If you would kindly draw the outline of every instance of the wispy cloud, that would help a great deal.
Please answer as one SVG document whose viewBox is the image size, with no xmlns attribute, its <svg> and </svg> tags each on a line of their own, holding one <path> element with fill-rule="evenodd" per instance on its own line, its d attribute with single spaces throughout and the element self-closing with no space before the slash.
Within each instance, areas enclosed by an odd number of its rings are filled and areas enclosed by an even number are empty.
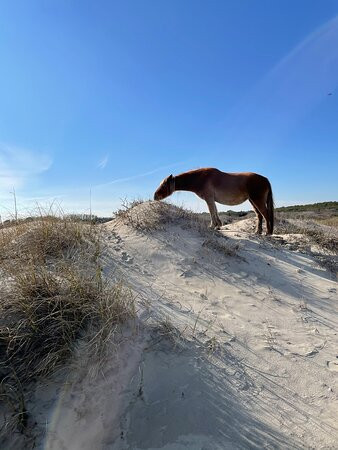
<svg viewBox="0 0 338 450">
<path fill-rule="evenodd" d="M 46 171 L 52 166 L 52 158 L 46 154 L 32 151 L 27 149 L 15 147 L 7 144 L 0 143 L 0 188 L 3 189 L 20 188 L 32 178 Z"/>
<path fill-rule="evenodd" d="M 93 186 L 93 188 L 99 188 L 107 186 L 114 184 L 121 183 L 134 180 L 139 178 L 146 177 L 166 169 L 171 169 L 186 163 L 188 161 L 183 161 L 185 162 L 180 162 L 164 166 L 161 166 L 149 171 L 133 175 L 126 177 L 118 178 L 105 183 Z"/>
<path fill-rule="evenodd" d="M 246 95 L 229 116 L 226 126 L 230 138 L 241 148 L 249 143 L 252 147 L 256 144 L 260 148 L 273 148 L 274 144 L 279 142 L 293 130 L 295 126 L 321 102 L 328 99 L 328 94 L 334 92 L 338 86 L 338 15 L 320 27 L 308 36 L 293 49 L 256 85 L 251 93 Z"/>
<path fill-rule="evenodd" d="M 99 161 L 97 165 L 97 169 L 98 168 L 102 170 L 106 167 L 109 160 L 109 158 L 108 154 L 106 155 L 101 159 Z"/>
</svg>

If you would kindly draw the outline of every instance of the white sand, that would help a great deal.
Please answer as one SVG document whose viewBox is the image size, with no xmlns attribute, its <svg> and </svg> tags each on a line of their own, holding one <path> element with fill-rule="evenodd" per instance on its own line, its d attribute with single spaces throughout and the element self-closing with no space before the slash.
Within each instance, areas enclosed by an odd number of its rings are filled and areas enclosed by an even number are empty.
<svg viewBox="0 0 338 450">
<path fill-rule="evenodd" d="M 109 277 L 122 278 L 138 294 L 139 316 L 136 332 L 128 335 L 125 342 L 97 377 L 91 378 L 87 368 L 78 368 L 69 374 L 69 382 L 62 384 L 56 380 L 48 390 L 45 386 L 36 392 L 33 411 L 37 422 L 36 432 L 38 448 L 55 449 L 249 449 L 338 448 L 338 340 L 337 285 L 332 276 L 317 264 L 313 258 L 280 244 L 278 237 L 258 237 L 247 232 L 253 226 L 252 218 L 226 227 L 220 232 L 228 237 L 226 244 L 240 243 L 239 256 L 228 256 L 202 245 L 207 237 L 186 226 L 171 224 L 164 230 L 142 234 L 116 220 L 104 225 L 108 246 L 105 258 L 105 272 Z M 153 327 L 165 319 L 180 331 L 165 336 Z M 81 350 L 79 360 L 86 367 Z"/>
</svg>

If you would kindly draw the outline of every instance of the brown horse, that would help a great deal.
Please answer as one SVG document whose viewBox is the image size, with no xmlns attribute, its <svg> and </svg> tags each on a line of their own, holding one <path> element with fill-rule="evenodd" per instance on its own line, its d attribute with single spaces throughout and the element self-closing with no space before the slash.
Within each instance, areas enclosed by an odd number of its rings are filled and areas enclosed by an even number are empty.
<svg viewBox="0 0 338 450">
<path fill-rule="evenodd" d="M 154 200 L 161 200 L 169 196 L 175 191 L 189 191 L 193 192 L 207 203 L 211 217 L 211 227 L 218 229 L 223 225 L 218 215 L 215 202 L 227 205 L 237 205 L 249 200 L 255 211 L 258 219 L 257 233 L 262 234 L 262 220 L 264 216 L 266 222 L 267 234 L 273 234 L 274 218 L 274 209 L 272 191 L 270 183 L 268 179 L 256 173 L 226 173 L 214 168 L 201 168 L 203 169 L 192 170 L 175 176 L 171 175 L 163 180 L 154 195 Z"/>
</svg>

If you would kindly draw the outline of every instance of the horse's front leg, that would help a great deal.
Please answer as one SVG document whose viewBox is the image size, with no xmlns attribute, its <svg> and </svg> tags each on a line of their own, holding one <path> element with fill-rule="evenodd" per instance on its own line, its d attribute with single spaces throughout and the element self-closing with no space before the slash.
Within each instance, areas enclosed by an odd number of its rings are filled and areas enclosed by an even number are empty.
<svg viewBox="0 0 338 450">
<path fill-rule="evenodd" d="M 209 199 L 205 201 L 207 203 L 211 218 L 211 223 L 210 227 L 216 229 L 220 229 L 220 228 L 222 225 L 222 223 L 218 215 L 218 214 L 215 202 L 214 200 Z"/>
</svg>

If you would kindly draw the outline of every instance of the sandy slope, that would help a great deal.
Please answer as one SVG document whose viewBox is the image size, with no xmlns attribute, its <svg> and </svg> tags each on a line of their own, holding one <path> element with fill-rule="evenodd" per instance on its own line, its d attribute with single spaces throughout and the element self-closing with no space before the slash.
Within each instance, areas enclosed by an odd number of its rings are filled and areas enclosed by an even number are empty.
<svg viewBox="0 0 338 450">
<path fill-rule="evenodd" d="M 224 245 L 240 244 L 236 256 L 229 256 L 203 245 L 208 236 L 185 224 L 168 224 L 165 229 L 143 234 L 117 220 L 104 225 L 107 248 L 104 260 L 106 276 L 124 279 L 138 295 L 139 320 L 132 330 L 127 332 L 125 342 L 96 378 L 89 377 L 87 364 L 79 356 L 82 366 L 69 374 L 68 382 L 55 391 L 55 382 L 49 398 L 46 386 L 37 392 L 35 398 L 39 445 L 49 449 L 168 449 L 337 448 L 338 436 L 338 388 L 336 383 L 338 372 L 338 344 L 337 286 L 328 273 L 309 256 L 282 246 L 278 237 L 258 237 L 248 233 L 253 223 L 250 219 L 222 228 Z"/>
</svg>

